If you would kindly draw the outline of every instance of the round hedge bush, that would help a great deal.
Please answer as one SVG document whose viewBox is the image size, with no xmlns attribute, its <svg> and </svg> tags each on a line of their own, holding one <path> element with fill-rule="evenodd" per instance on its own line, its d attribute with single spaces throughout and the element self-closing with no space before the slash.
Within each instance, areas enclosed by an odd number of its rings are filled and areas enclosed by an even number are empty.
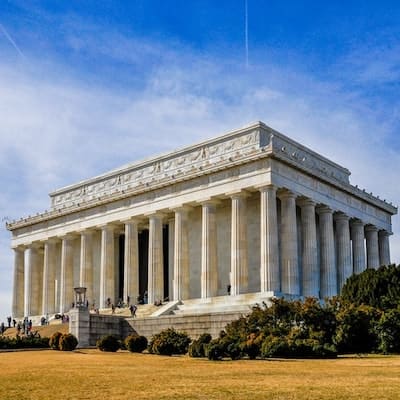
<svg viewBox="0 0 400 400">
<path fill-rule="evenodd" d="M 147 348 L 148 344 L 147 338 L 143 336 L 137 335 L 129 335 L 125 340 L 125 345 L 126 347 L 130 352 L 141 353 Z"/>
<path fill-rule="evenodd" d="M 60 349 L 59 346 L 60 340 L 63 335 L 61 332 L 56 332 L 50 337 L 49 342 L 49 347 L 54 350 L 58 350 Z"/>
<path fill-rule="evenodd" d="M 174 354 L 178 355 L 187 353 L 188 349 L 191 339 L 185 332 L 178 332 L 172 328 L 168 328 L 153 336 L 149 344 L 148 349 L 149 353 L 161 355 L 166 355 L 170 356 Z"/>
<path fill-rule="evenodd" d="M 69 333 L 67 334 L 62 335 L 59 341 L 59 349 L 62 351 L 73 351 L 76 347 L 78 343 L 78 342 L 77 338 L 73 335 Z"/>
<path fill-rule="evenodd" d="M 106 352 L 115 352 L 120 349 L 120 344 L 119 340 L 116 336 L 112 335 L 109 335 L 105 336 L 101 337 L 103 338 L 98 339 L 96 343 L 96 347 L 100 350 Z"/>
</svg>

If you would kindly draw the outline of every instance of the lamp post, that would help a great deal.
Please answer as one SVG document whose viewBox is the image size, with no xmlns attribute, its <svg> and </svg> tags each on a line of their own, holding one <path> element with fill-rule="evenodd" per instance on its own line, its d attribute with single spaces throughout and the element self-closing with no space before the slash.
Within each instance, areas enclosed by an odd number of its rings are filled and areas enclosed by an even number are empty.
<svg viewBox="0 0 400 400">
<path fill-rule="evenodd" d="M 74 287 L 75 297 L 75 308 L 87 308 L 87 304 L 86 295 L 87 288 L 85 287 L 76 287 L 75 289 Z"/>
</svg>

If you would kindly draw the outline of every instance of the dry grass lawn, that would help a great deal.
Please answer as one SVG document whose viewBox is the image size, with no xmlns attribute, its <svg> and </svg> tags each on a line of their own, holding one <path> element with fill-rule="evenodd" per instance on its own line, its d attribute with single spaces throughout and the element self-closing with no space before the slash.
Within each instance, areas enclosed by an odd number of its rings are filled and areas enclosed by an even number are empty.
<svg viewBox="0 0 400 400">
<path fill-rule="evenodd" d="M 47 350 L 6 353 L 0 353 L 0 399 L 28 399 L 35 400 L 58 399 L 94 399 L 98 400 L 115 399 L 205 399 L 250 399 L 291 399 L 302 400 L 323 399 L 368 400 L 400 399 L 400 357 L 383 357 L 345 358 L 333 360 L 231 361 L 214 362 L 186 357 L 166 357 L 144 354 L 131 354 L 127 352 L 110 353 L 102 353 L 96 350 L 86 350 L 71 352 L 60 352 Z"/>
</svg>

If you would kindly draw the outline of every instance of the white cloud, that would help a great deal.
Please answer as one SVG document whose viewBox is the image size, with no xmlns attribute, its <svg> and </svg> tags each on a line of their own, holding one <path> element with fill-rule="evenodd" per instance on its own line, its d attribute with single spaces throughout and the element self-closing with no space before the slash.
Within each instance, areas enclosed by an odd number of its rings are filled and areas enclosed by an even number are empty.
<svg viewBox="0 0 400 400">
<path fill-rule="evenodd" d="M 168 62 L 162 62 L 147 75 L 141 85 L 127 85 L 123 91 L 118 76 L 110 77 L 110 84 L 105 84 L 103 79 L 95 84 L 86 83 L 85 76 L 75 77 L 59 64 L 30 59 L 29 69 L 26 65 L 16 68 L 3 62 L 0 66 L 0 179 L 3 189 L 0 194 L 0 216 L 19 217 L 49 208 L 47 193 L 54 189 L 106 171 L 132 161 L 151 156 L 208 138 L 257 120 L 262 120 L 267 124 L 350 169 L 353 173 L 352 183 L 394 201 L 400 198 L 400 188 L 392 183 L 397 181 L 396 171 L 400 163 L 400 156 L 385 145 L 393 129 L 393 125 L 381 124 L 376 113 L 358 94 L 345 91 L 335 84 L 322 82 L 300 74 L 295 69 L 279 70 L 270 65 L 256 66 L 246 71 L 218 59 L 211 61 L 185 50 L 168 53 Z M 0 306 L 0 320 L 9 313 L 11 297 L 12 253 L 8 248 L 9 236 L 2 226 L 0 233 L 0 291 L 3 300 Z M 114 42 L 112 57 L 133 62 L 126 54 L 135 44 L 125 39 Z M 394 261 L 400 262 L 400 227 L 396 216 L 393 226 L 397 234 L 392 243 Z M 99 49 L 97 40 L 89 46 L 93 54 L 107 56 L 110 43 Z M 149 54 L 163 52 L 163 46 L 141 43 Z M 78 43 L 70 39 L 77 51 L 88 43 Z"/>
</svg>

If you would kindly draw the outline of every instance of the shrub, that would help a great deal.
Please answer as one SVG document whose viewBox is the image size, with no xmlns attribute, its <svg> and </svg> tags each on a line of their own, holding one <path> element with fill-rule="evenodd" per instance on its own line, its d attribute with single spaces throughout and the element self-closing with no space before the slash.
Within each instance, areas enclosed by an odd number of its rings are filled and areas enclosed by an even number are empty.
<svg viewBox="0 0 400 400">
<path fill-rule="evenodd" d="M 261 355 L 263 358 L 282 357 L 286 357 L 290 354 L 288 342 L 285 337 L 280 337 L 268 336 L 263 342 L 261 346 Z"/>
<path fill-rule="evenodd" d="M 61 332 L 56 332 L 50 337 L 49 341 L 49 345 L 51 349 L 55 350 L 59 350 L 59 344 L 60 340 L 63 335 Z"/>
<path fill-rule="evenodd" d="M 188 352 L 190 357 L 205 357 L 205 346 L 210 342 L 212 338 L 210 334 L 206 333 L 201 335 L 198 339 L 193 341 L 189 347 Z"/>
<path fill-rule="evenodd" d="M 221 338 L 219 338 L 211 341 L 209 344 L 205 345 L 205 354 L 208 359 L 211 360 L 215 361 L 222 360 L 225 354 L 225 350 L 224 345 L 225 344 L 221 343 Z"/>
<path fill-rule="evenodd" d="M 127 349 L 131 352 L 141 353 L 147 348 L 148 344 L 147 338 L 143 336 L 135 335 L 129 335 L 125 340 L 125 345 Z"/>
<path fill-rule="evenodd" d="M 186 354 L 188 350 L 189 345 L 191 341 L 190 337 L 184 332 L 177 332 L 172 328 L 168 328 L 153 336 L 149 344 L 148 349 L 150 353 L 154 354 L 163 355 L 182 354 Z"/>
<path fill-rule="evenodd" d="M 385 354 L 394 353 L 400 353 L 400 309 L 392 309 L 383 313 L 377 325 L 377 329 L 379 341 L 379 350 Z"/>
<path fill-rule="evenodd" d="M 258 356 L 260 355 L 261 350 L 261 346 L 263 339 L 263 334 L 258 335 L 255 333 L 250 333 L 252 334 L 248 335 L 247 340 L 241 345 L 242 351 L 246 354 L 247 354 L 250 359 L 254 359 Z"/>
<path fill-rule="evenodd" d="M 96 345 L 97 348 L 102 351 L 107 352 L 116 352 L 119 348 L 120 350 L 120 344 L 119 340 L 116 336 L 112 335 L 107 335 L 97 340 Z"/>
<path fill-rule="evenodd" d="M 345 305 L 338 311 L 337 316 L 338 324 L 334 340 L 340 353 L 367 353 L 378 350 L 378 339 L 376 331 L 376 323 L 379 319 L 380 316 L 378 310 L 369 306 L 357 306 L 353 304 Z"/>
<path fill-rule="evenodd" d="M 59 340 L 59 350 L 64 351 L 73 351 L 76 347 L 78 343 L 78 342 L 77 338 L 73 335 L 69 333 L 61 336 L 61 338 Z"/>
</svg>

